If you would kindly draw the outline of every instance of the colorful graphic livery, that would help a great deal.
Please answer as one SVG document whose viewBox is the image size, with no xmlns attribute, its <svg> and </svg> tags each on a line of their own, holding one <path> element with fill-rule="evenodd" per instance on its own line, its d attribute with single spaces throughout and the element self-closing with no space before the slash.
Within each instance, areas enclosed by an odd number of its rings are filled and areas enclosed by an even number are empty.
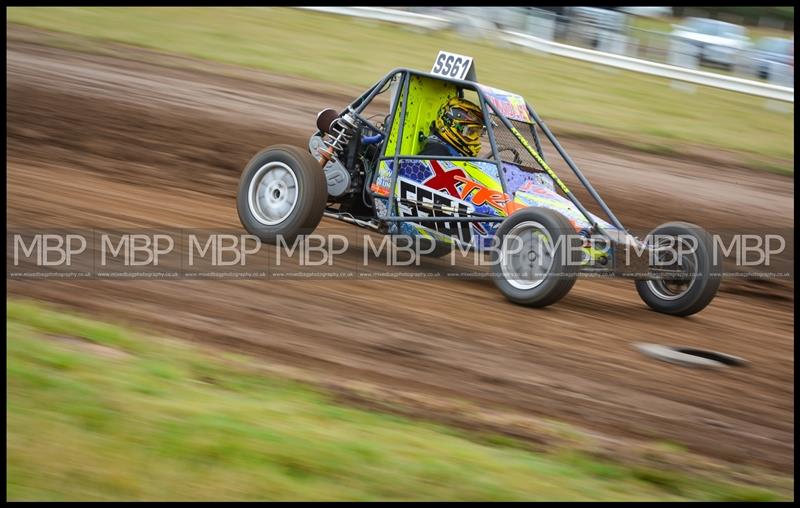
<svg viewBox="0 0 800 508">
<path fill-rule="evenodd" d="M 556 193 L 553 179 L 545 173 L 525 171 L 510 163 L 503 163 L 503 171 L 507 182 L 513 182 L 510 193 L 503 192 L 496 164 L 477 161 L 472 162 L 448 160 L 401 160 L 399 164 L 397 195 L 399 199 L 401 216 L 408 218 L 419 217 L 466 217 L 477 214 L 500 217 L 506 217 L 526 207 L 537 206 L 556 210 L 568 219 L 576 232 L 588 235 L 592 225 L 570 201 Z M 433 237 L 445 242 L 455 239 L 466 244 L 485 247 L 490 245 L 498 223 L 484 222 L 461 223 L 461 227 L 445 222 L 427 225 L 410 221 L 401 224 L 400 232 L 404 234 L 417 234 Z M 382 161 L 373 188 L 379 196 L 387 196 L 392 174 L 393 161 Z M 595 221 L 610 230 L 617 228 L 590 213 Z M 441 206 L 431 207 L 415 206 L 415 202 L 431 203 Z M 383 216 L 388 208 L 384 207 Z"/>
<path fill-rule="evenodd" d="M 340 112 L 326 108 L 317 115 L 317 128 L 306 149 L 281 144 L 259 152 L 244 169 L 237 197 L 237 208 L 243 227 L 266 242 L 289 241 L 314 231 L 323 216 L 396 236 L 417 237 L 433 246 L 426 255 L 445 256 L 455 243 L 462 249 L 478 249 L 491 258 L 492 278 L 502 294 L 514 302 L 536 308 L 552 304 L 567 295 L 581 272 L 632 278 L 643 301 L 657 311 L 683 317 L 700 311 L 712 301 L 721 280 L 721 269 L 712 255 L 711 237 L 697 225 L 674 221 L 657 227 L 644 239 L 636 238 L 627 231 L 532 108 L 521 96 L 477 83 L 474 59 L 440 50 L 430 74 L 403 68 L 391 71 Z M 589 212 L 545 160 L 542 141 L 546 139 L 608 220 Z M 469 136 L 469 151 L 442 145 L 436 131 L 445 125 L 449 136 Z M 376 96 L 389 92 L 389 111 L 377 106 Z M 680 245 L 680 257 L 668 251 Z"/>
</svg>

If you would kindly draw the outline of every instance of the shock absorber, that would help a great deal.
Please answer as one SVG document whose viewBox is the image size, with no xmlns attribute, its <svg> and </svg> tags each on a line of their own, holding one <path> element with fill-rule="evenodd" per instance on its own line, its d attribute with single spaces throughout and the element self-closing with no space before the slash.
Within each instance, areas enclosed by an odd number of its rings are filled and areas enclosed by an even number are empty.
<svg viewBox="0 0 800 508">
<path fill-rule="evenodd" d="M 322 140 L 326 148 L 320 148 L 318 151 L 322 158 L 320 162 L 323 167 L 331 160 L 335 160 L 338 155 L 341 154 L 348 143 L 357 130 L 357 126 L 354 119 L 348 112 L 331 122 L 327 135 Z"/>
</svg>

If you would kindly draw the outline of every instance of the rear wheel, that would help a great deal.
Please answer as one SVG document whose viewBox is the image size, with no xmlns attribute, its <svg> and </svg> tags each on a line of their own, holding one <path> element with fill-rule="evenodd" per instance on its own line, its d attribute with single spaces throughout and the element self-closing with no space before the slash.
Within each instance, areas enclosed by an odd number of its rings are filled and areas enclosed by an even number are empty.
<svg viewBox="0 0 800 508">
<path fill-rule="evenodd" d="M 654 310 L 671 315 L 686 316 L 699 312 L 709 304 L 716 294 L 721 282 L 722 268 L 719 262 L 715 262 L 713 252 L 713 241 L 709 233 L 699 226 L 683 222 L 674 222 L 661 225 L 649 234 L 652 246 L 662 248 L 653 254 L 653 261 L 660 261 L 659 266 L 653 267 L 679 272 L 676 274 L 657 279 L 636 281 L 636 288 L 643 301 Z"/>
<path fill-rule="evenodd" d="M 504 221 L 498 229 L 496 247 L 493 251 L 492 262 L 495 284 L 503 295 L 514 303 L 534 307 L 542 307 L 553 304 L 565 296 L 574 285 L 580 268 L 581 256 L 581 242 L 570 222 L 562 215 L 555 211 L 541 208 L 528 208 L 514 214 Z"/>
<path fill-rule="evenodd" d="M 254 156 L 243 171 L 237 196 L 237 208 L 241 223 L 249 233 L 257 236 L 264 242 L 275 243 L 280 235 L 287 242 L 293 242 L 297 235 L 312 233 L 321 220 L 326 205 L 327 193 L 327 185 L 324 174 L 319 163 L 308 151 L 289 145 L 276 145 L 260 152 Z"/>
</svg>

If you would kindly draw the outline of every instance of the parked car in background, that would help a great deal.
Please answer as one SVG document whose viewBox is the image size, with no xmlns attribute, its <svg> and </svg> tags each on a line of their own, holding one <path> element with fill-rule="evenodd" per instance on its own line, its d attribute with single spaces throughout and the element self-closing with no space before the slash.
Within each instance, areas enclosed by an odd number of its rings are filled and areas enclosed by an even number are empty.
<svg viewBox="0 0 800 508">
<path fill-rule="evenodd" d="M 624 35 L 628 29 L 628 22 L 626 13 L 605 8 L 593 7 L 572 7 L 569 11 L 570 20 L 568 37 L 582 45 L 597 49 L 603 37 L 612 34 Z"/>
<path fill-rule="evenodd" d="M 774 72 L 775 64 L 783 64 L 791 67 L 790 73 L 793 73 L 794 40 L 790 39 L 774 37 L 766 37 L 759 40 L 754 46 L 750 56 L 752 69 L 755 76 L 762 79 L 770 79 L 771 72 Z"/>
<path fill-rule="evenodd" d="M 694 47 L 700 64 L 707 63 L 731 69 L 736 65 L 743 54 L 751 45 L 750 41 L 745 28 L 739 25 L 713 19 L 689 17 L 683 24 L 674 26 L 671 37 Z"/>
</svg>

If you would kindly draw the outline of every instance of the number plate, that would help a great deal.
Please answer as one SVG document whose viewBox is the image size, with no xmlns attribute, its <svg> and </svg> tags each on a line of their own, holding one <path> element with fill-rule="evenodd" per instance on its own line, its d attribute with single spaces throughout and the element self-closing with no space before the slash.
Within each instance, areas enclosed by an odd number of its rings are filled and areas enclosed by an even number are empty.
<svg viewBox="0 0 800 508">
<path fill-rule="evenodd" d="M 451 53 L 444 51 L 440 51 L 436 59 L 433 67 L 431 73 L 442 76 L 462 80 L 466 79 L 468 73 L 473 63 L 472 57 Z"/>
</svg>

